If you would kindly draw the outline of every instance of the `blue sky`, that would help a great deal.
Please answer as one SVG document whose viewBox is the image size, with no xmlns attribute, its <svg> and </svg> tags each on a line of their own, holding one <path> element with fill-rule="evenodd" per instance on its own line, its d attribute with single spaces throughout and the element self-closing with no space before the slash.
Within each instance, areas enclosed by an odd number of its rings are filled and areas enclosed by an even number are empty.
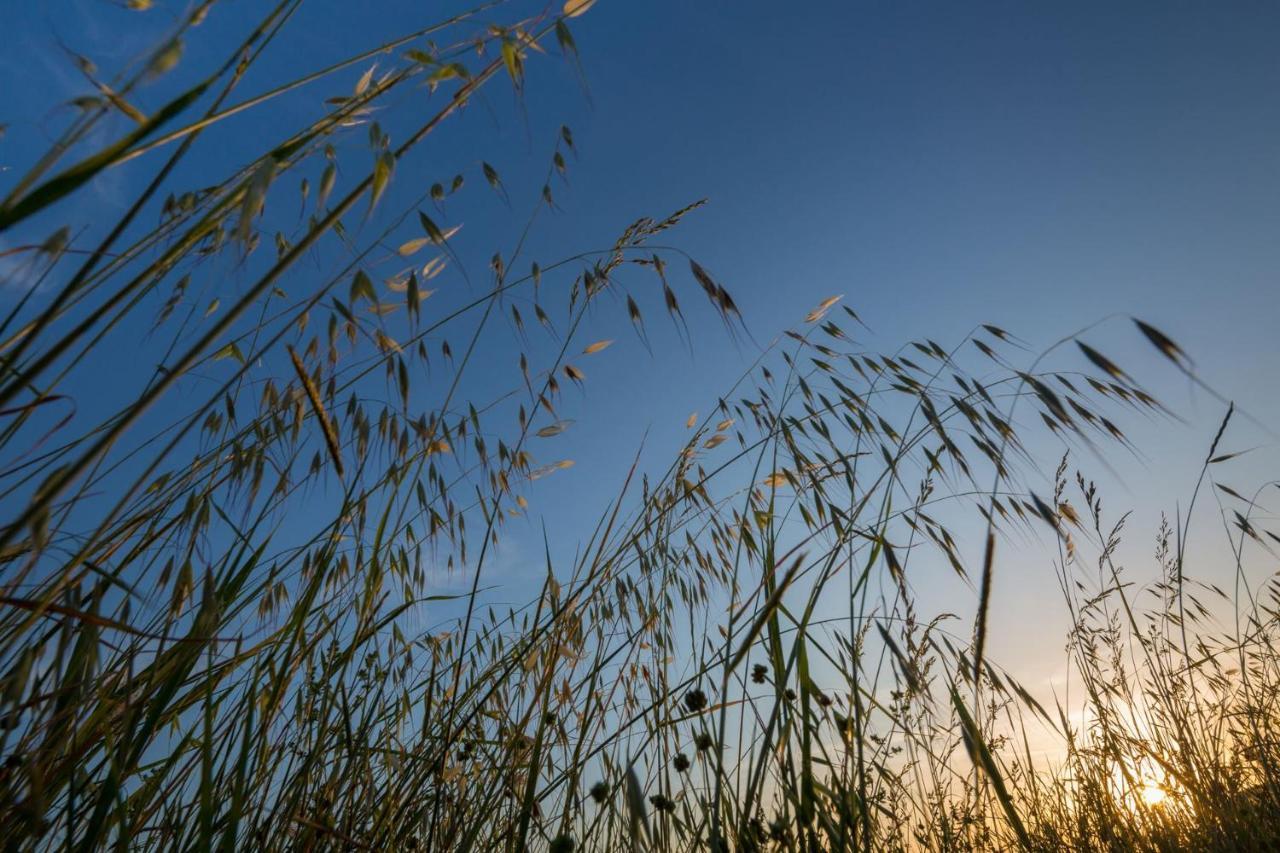
<svg viewBox="0 0 1280 853">
<path fill-rule="evenodd" d="M 1136 314 L 1168 332 L 1192 354 L 1206 380 L 1267 423 L 1280 423 L 1277 398 L 1280 234 L 1280 8 L 1268 3 L 796 3 L 601 0 L 575 24 L 589 96 L 569 67 L 552 58 L 531 60 L 525 105 L 497 86 L 444 137 L 397 171 L 394 193 L 466 170 L 474 186 L 480 159 L 499 167 L 513 198 L 511 213 L 486 196 L 451 212 L 466 223 L 459 244 L 480 270 L 493 249 L 511 244 L 520 212 L 533 203 L 557 127 L 571 125 L 581 153 L 556 197 L 563 211 L 542 221 L 527 255 L 544 260 L 607 244 L 638 215 L 660 216 L 704 196 L 711 201 L 672 236 L 731 290 L 756 341 L 768 341 L 828 295 L 842 294 L 876 332 L 867 343 L 889 350 L 912 336 L 955 342 L 979 322 L 997 323 L 1039 346 L 1111 314 Z M 575 468 L 562 474 L 549 520 L 571 541 L 581 506 L 596 506 L 614 492 L 645 433 L 655 464 L 682 440 L 689 411 L 705 412 L 755 355 L 751 340 L 729 341 L 706 311 L 696 315 L 693 355 L 668 331 L 656 331 L 652 358 L 632 339 L 622 308 L 599 317 L 596 336 L 620 342 L 582 365 L 590 379 L 574 432 Z M 57 40 L 111 68 L 145 49 L 182 5 L 161 0 L 143 15 L 100 0 L 16 3 L 0 36 L 2 165 L 27 163 L 66 114 L 48 107 L 85 91 Z M 1151 366 L 1154 384 L 1189 424 L 1131 423 L 1146 459 L 1120 462 L 1129 489 L 1111 500 L 1135 507 L 1134 534 L 1146 551 L 1158 513 L 1187 489 L 1223 409 L 1165 368 L 1125 323 L 1112 322 L 1096 338 L 1119 362 Z M 400 1 L 364 4 L 310 1 L 241 89 L 248 96 L 289 70 L 300 74 L 466 6 Z M 364 66 L 233 121 L 200 161 L 214 171 L 242 165 L 260 139 L 315 116 L 321 97 L 348 91 Z M 188 48 L 178 75 L 213 62 L 266 4 L 223 0 Z M 46 221 L 95 227 L 94 205 L 122 205 L 152 167 L 140 161 L 98 180 L 93 200 L 61 209 Z M 1046 565 L 1000 587 L 998 602 L 1011 615 L 1053 588 Z M 102 364 L 112 381 L 86 379 L 73 388 L 85 407 L 109 402 L 126 378 Z M 1061 647 L 1053 625 L 1038 643 L 1008 644 L 1007 653 L 1029 667 Z M 1247 486 L 1264 479 L 1280 457 L 1271 445 L 1252 456 L 1238 478 Z M 1240 446 L 1275 440 L 1245 429 Z M 484 356 L 507 365 L 514 352 L 497 350 Z M 662 325 L 654 303 L 649 327 Z M 198 185 L 198 171 L 179 178 Z"/>
</svg>

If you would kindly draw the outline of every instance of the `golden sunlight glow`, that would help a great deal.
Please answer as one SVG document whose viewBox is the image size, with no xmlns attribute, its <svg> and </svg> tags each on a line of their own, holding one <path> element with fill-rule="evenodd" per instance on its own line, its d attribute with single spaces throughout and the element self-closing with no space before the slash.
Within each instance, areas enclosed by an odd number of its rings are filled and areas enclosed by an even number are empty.
<svg viewBox="0 0 1280 853">
<path fill-rule="evenodd" d="M 1167 798 L 1167 793 L 1160 785 L 1148 780 L 1143 785 L 1140 795 L 1144 803 L 1149 806 L 1156 806 L 1162 804 Z"/>
<path fill-rule="evenodd" d="M 1139 762 L 1128 761 L 1123 766 L 1117 762 L 1112 772 L 1111 781 L 1112 793 L 1116 800 L 1131 810 L 1169 807 L 1172 803 L 1169 780 L 1161 767 L 1153 761 L 1145 760 Z"/>
</svg>

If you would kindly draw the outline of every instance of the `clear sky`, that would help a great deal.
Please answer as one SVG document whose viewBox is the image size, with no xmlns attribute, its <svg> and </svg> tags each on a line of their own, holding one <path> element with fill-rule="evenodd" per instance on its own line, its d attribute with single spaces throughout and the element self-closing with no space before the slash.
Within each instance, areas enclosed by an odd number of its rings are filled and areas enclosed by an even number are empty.
<svg viewBox="0 0 1280 853">
<path fill-rule="evenodd" d="M 608 245 L 625 224 L 642 215 L 660 216 L 704 196 L 711 201 L 672 236 L 731 289 L 755 340 L 768 341 L 824 297 L 841 293 L 876 332 L 867 342 L 889 351 L 913 336 L 955 342 L 978 322 L 995 322 L 1039 346 L 1113 313 L 1138 315 L 1165 330 L 1191 353 L 1205 379 L 1265 422 L 1280 424 L 1275 378 L 1280 367 L 1280 6 L 1265 2 L 890 3 L 677 0 L 602 0 L 575 24 L 589 95 L 558 59 L 532 59 L 524 109 L 502 88 L 471 108 L 454 134 L 397 173 L 397 188 L 443 178 L 484 158 L 503 171 L 517 209 L 533 204 L 556 127 L 570 124 L 581 152 L 557 198 L 562 210 L 535 235 L 529 256 L 549 258 Z M 612 493 L 647 430 L 655 462 L 683 439 L 683 420 L 693 409 L 705 412 L 755 355 L 751 340 L 729 341 L 704 313 L 692 356 L 664 331 L 652 357 L 634 340 L 619 309 L 598 334 L 620 342 L 587 364 L 589 405 L 582 405 L 573 446 L 578 465 L 559 480 L 570 500 L 548 510 L 562 536 L 575 537 L 574 518 Z M 102 0 L 12 3 L 0 33 L 0 121 L 10 124 L 0 148 L 0 165 L 28 162 L 63 116 L 49 105 L 85 91 L 58 41 L 110 67 L 146 47 L 180 4 L 160 0 L 142 16 Z M 1119 361 L 1150 364 L 1169 403 L 1187 416 L 1188 425 L 1131 424 L 1146 459 L 1122 462 L 1129 491 L 1111 498 L 1138 510 L 1131 529 L 1146 554 L 1159 513 L 1185 492 L 1223 409 L 1162 368 L 1129 327 L 1119 321 L 1097 333 Z M 242 87 L 250 95 L 287 70 L 300 73 L 434 20 L 465 3 L 311 1 Z M 363 67 L 236 121 L 231 140 L 200 154 L 211 169 L 239 166 L 261 136 L 315 114 L 320 98 L 347 90 Z M 223 0 L 187 51 L 184 68 L 213 60 L 266 4 Z M 997 594 L 1008 635 L 1025 639 L 1032 621 L 1017 614 L 1053 592 L 1048 565 L 1021 569 Z M 515 233 L 493 204 L 469 211 L 463 237 L 477 268 Z M 1058 660 L 1063 625 L 1036 621 L 1035 642 L 1004 643 L 1003 650 L 1025 672 Z M 120 205 L 147 173 L 129 166 L 96 182 L 98 202 Z M 1238 478 L 1247 487 L 1268 478 L 1280 456 L 1272 445 L 1251 457 Z M 86 207 L 59 211 L 55 219 L 94 226 Z M 109 384 L 77 388 L 86 398 L 113 393 Z M 1240 444 L 1274 441 L 1257 430 Z"/>
</svg>

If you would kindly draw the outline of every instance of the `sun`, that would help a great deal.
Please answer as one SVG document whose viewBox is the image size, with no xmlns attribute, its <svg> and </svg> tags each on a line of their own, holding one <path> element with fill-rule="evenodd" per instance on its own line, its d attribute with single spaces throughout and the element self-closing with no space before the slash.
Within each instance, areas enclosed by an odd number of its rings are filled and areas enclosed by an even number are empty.
<svg viewBox="0 0 1280 853">
<path fill-rule="evenodd" d="M 1110 782 L 1113 796 L 1117 801 L 1130 810 L 1139 811 L 1148 809 L 1169 807 L 1172 803 L 1167 775 L 1159 765 L 1149 759 L 1136 762 L 1130 761 L 1123 766 L 1117 763 L 1113 769 Z"/>
<path fill-rule="evenodd" d="M 1160 806 L 1165 803 L 1168 798 L 1168 794 L 1164 787 L 1157 783 L 1151 780 L 1144 780 L 1139 795 L 1144 804 L 1150 807 Z"/>
</svg>

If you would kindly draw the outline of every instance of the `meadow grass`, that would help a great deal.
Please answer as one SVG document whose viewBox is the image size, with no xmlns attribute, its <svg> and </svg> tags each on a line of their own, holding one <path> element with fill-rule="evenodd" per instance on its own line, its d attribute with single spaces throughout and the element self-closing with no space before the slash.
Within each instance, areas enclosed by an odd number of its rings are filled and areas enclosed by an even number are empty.
<svg viewBox="0 0 1280 853">
<path fill-rule="evenodd" d="M 551 143 L 545 181 L 511 251 L 493 255 L 483 283 L 465 271 L 443 202 L 473 190 L 519 207 L 494 167 L 430 185 L 398 165 L 489 87 L 523 87 L 526 63 L 577 59 L 570 26 L 589 1 L 522 19 L 494 3 L 238 101 L 235 87 L 294 14 L 299 0 L 281 0 L 224 59 L 145 112 L 151 81 L 175 74 L 211 3 L 198 4 L 148 56 L 109 80 L 80 64 L 94 90 L 43 156 L 6 184 L 0 210 L 12 305 L 0 323 L 0 756 L 0 817 L 6 849 L 745 850 L 1268 850 L 1280 847 L 1280 677 L 1275 644 L 1280 588 L 1275 578 L 1227 592 L 1184 575 L 1190 510 L 1213 489 L 1230 499 L 1231 563 L 1244 579 L 1245 552 L 1272 553 L 1258 500 L 1215 481 L 1228 458 L 1232 408 L 1207 453 L 1192 504 L 1156 537 L 1157 585 L 1138 591 L 1114 560 L 1125 517 L 1104 513 L 1098 488 L 1064 459 L 1043 457 L 1046 437 L 1092 463 L 1130 449 L 1123 418 L 1171 416 L 1126 367 L 1076 334 L 1035 355 L 1011 332 L 986 324 L 947 346 L 923 337 L 886 354 L 863 347 L 861 317 L 832 297 L 772 342 L 704 417 L 690 417 L 683 449 L 662 469 L 636 463 L 608 507 L 585 510 L 573 548 L 546 543 L 539 592 L 521 607 L 496 610 L 484 598 L 498 545 L 535 512 L 526 496 L 573 463 L 537 460 L 538 438 L 572 443 L 567 417 L 591 359 L 610 345 L 590 332 L 600 312 L 622 312 L 644 341 L 664 313 L 686 341 L 712 313 L 728 338 L 749 339 L 730 291 L 666 238 L 700 203 L 625 227 L 612 245 L 532 266 L 523 253 L 575 151 L 569 128 Z M 1039 700 L 987 654 L 991 595 L 1010 535 L 1037 536 L 1073 624 L 1064 643 L 1080 710 Z M 235 171 L 192 191 L 172 180 L 232 118 L 353 69 L 355 87 Z M 76 409 L 76 379 L 107 362 L 137 372 L 119 348 L 141 321 L 164 344 L 164 360 L 103 412 Z M 106 172 L 132 163 L 150 170 L 120 214 L 88 237 L 60 226 L 33 237 Z M 914 588 L 944 571 L 973 589 L 973 619 L 918 612 Z M 1188 355 L 1159 329 L 1133 319 L 1157 366 L 1194 376 Z M 397 143 L 381 127 L 404 91 L 428 92 L 430 108 Z M 476 359 L 498 346 L 520 354 L 511 375 L 477 374 Z M 1049 766 L 1029 746 L 1032 730 L 1052 731 L 1061 753 Z M 430 289 L 454 274 L 471 283 L 453 302 L 434 301 Z M 282 184 L 303 178 L 297 222 L 267 214 L 297 204 Z M 325 273 L 293 287 L 300 262 L 319 258 Z M 219 288 L 217 260 L 229 259 L 244 280 Z M 387 189 L 423 184 L 411 201 Z M 441 587 L 440 566 L 465 588 Z"/>
</svg>

